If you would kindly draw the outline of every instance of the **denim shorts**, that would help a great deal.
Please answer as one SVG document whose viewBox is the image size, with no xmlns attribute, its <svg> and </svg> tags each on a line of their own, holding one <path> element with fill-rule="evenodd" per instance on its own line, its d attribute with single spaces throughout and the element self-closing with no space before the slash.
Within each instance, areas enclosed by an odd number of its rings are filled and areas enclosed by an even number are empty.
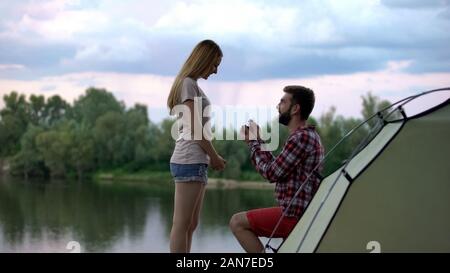
<svg viewBox="0 0 450 273">
<path fill-rule="evenodd" d="M 175 182 L 190 182 L 199 181 L 205 184 L 207 183 L 208 178 L 207 174 L 208 164 L 198 163 L 200 164 L 182 164 L 170 163 L 170 170 Z"/>
</svg>

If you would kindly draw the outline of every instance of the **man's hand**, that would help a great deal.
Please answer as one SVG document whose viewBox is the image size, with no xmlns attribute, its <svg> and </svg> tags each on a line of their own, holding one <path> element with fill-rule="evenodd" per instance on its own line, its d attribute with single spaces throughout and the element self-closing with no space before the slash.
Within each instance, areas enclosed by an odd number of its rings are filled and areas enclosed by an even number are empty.
<svg viewBox="0 0 450 273">
<path fill-rule="evenodd" d="M 242 126 L 240 132 L 240 134 L 246 143 L 247 143 L 252 140 L 260 140 L 259 125 L 252 121 L 249 121 L 249 126 L 245 125 Z"/>
</svg>

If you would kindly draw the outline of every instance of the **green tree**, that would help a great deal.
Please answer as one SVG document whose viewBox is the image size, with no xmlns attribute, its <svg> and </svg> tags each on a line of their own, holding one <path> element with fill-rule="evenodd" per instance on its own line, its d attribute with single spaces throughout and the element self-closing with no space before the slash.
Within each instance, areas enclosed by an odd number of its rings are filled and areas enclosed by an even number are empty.
<svg viewBox="0 0 450 273">
<path fill-rule="evenodd" d="M 27 108 L 28 108 L 25 96 L 23 95 L 19 95 L 16 91 L 12 91 L 9 95 L 7 94 L 3 96 L 3 101 L 4 99 L 5 106 L 0 112 L 1 116 L 10 115 L 16 116 L 18 118 L 25 122 L 27 121 Z"/>
<path fill-rule="evenodd" d="M 39 134 L 36 139 L 36 144 L 38 149 L 42 155 L 44 159 L 45 165 L 49 168 L 51 177 L 65 177 L 67 173 L 67 167 L 69 158 L 70 160 L 69 154 L 70 148 L 72 145 L 72 139 L 69 130 L 65 129 L 58 130 L 52 130 Z"/>
<path fill-rule="evenodd" d="M 24 95 L 20 95 L 14 91 L 9 94 L 2 96 L 5 104 L 4 108 L 0 112 L 0 137 L 2 145 L 0 147 L 0 157 L 5 157 L 13 155 L 20 150 L 20 140 L 22 136 L 25 132 L 28 124 L 27 111 L 28 106 Z"/>
<path fill-rule="evenodd" d="M 19 152 L 14 156 L 11 162 L 11 172 L 14 174 L 21 174 L 26 180 L 30 176 L 43 175 L 45 171 L 45 166 L 43 160 L 42 154 L 37 148 L 36 141 L 36 137 L 40 134 L 44 132 L 44 129 L 40 127 L 32 125 L 29 125 L 28 129 L 21 139 L 21 148 Z"/>
<path fill-rule="evenodd" d="M 249 155 L 247 146 L 245 142 L 240 140 L 238 141 L 213 140 L 213 144 L 219 154 L 227 161 L 225 170 L 222 172 L 211 171 L 211 175 L 216 176 L 237 179 L 241 177 L 244 170 L 243 168 L 244 164 L 248 161 Z M 236 130 L 233 130 L 235 135 L 237 134 Z"/>
<path fill-rule="evenodd" d="M 85 175 L 87 171 L 95 169 L 95 145 L 93 136 L 91 131 L 85 123 L 77 124 L 79 123 L 72 122 L 70 132 L 72 141 L 69 150 L 69 166 L 76 170 L 77 176 L 80 181 Z"/>
<path fill-rule="evenodd" d="M 54 95 L 47 100 L 43 113 L 44 123 L 48 126 L 52 127 L 51 126 L 55 125 L 66 117 L 66 113 L 71 110 L 70 109 L 70 105 L 59 96 L 58 95 Z"/>
<path fill-rule="evenodd" d="M 363 117 L 363 121 L 368 119 L 376 113 L 381 110 L 387 107 L 392 104 L 389 101 L 385 100 L 381 100 L 379 97 L 375 96 L 369 91 L 366 95 L 361 96 L 362 100 L 362 109 L 361 113 Z M 372 120 L 368 122 L 368 126 L 372 127 L 376 124 L 376 120 Z"/>
<path fill-rule="evenodd" d="M 149 151 L 151 155 L 152 154 L 155 161 L 158 169 L 168 170 L 168 166 L 173 150 L 175 146 L 175 141 L 172 137 L 171 131 L 172 127 L 176 120 L 169 118 L 167 118 L 162 121 L 158 127 L 158 130 L 152 129 L 151 131 L 153 135 L 150 137 L 154 138 L 154 142 L 156 145 L 151 146 Z"/>
<path fill-rule="evenodd" d="M 160 156 L 159 152 L 158 152 L 156 147 L 160 144 L 158 142 L 161 138 L 162 133 L 160 128 L 162 124 L 155 124 L 151 122 L 150 121 L 148 130 L 146 132 L 142 132 L 148 140 L 148 146 L 145 152 L 144 153 L 149 156 L 148 157 L 150 166 L 150 168 L 153 168 L 157 170 L 161 170 L 157 165 L 160 164 L 162 165 L 158 160 Z M 167 169 L 167 165 L 163 165 L 162 171 Z"/>
<path fill-rule="evenodd" d="M 28 109 L 29 121 L 34 125 L 36 125 L 43 124 L 45 120 L 46 104 L 44 96 L 40 95 L 41 96 L 31 95 L 29 99 L 29 111 Z"/>
<path fill-rule="evenodd" d="M 124 143 L 125 147 L 124 148 L 127 153 L 126 155 L 126 159 L 128 163 L 127 168 L 132 171 L 140 169 L 150 162 L 151 158 L 148 152 L 150 146 L 149 125 L 149 121 L 147 111 L 147 107 L 144 105 L 136 104 L 135 106 L 127 111 L 125 116 L 126 120 L 125 124 L 126 142 Z"/>
<path fill-rule="evenodd" d="M 367 141 L 374 135 L 369 136 L 370 131 L 376 123 L 376 120 L 369 121 L 365 126 L 361 126 L 350 135 L 343 139 L 344 136 L 357 126 L 363 122 L 363 120 L 355 118 L 345 118 L 340 115 L 336 115 L 336 108 L 331 106 L 330 110 L 323 114 L 319 120 L 319 132 L 324 146 L 327 153 L 339 142 L 342 142 L 328 156 L 327 160 L 325 162 L 325 166 L 324 175 L 328 174 L 340 167 L 353 153 L 357 152 L 356 149 L 364 146 L 363 140 Z M 380 110 L 390 105 L 390 101 L 382 100 L 368 92 L 365 96 L 362 96 L 362 113 L 364 120 L 366 120 Z"/>
<path fill-rule="evenodd" d="M 94 137 L 96 145 L 96 151 L 99 167 L 103 168 L 118 167 L 125 162 L 127 152 L 125 148 L 125 122 L 125 116 L 118 112 L 108 112 L 98 118 L 95 124 L 94 131 Z"/>
<path fill-rule="evenodd" d="M 124 107 L 123 103 L 118 102 L 112 93 L 106 91 L 105 89 L 90 88 L 86 90 L 86 94 L 79 97 L 74 103 L 73 110 L 70 114 L 70 118 L 74 118 L 78 123 L 84 122 L 90 127 L 94 127 L 98 118 L 108 112 L 113 112 L 124 113 Z"/>
<path fill-rule="evenodd" d="M 323 173 L 326 175 L 332 172 L 345 163 L 345 161 L 351 154 L 353 150 L 357 146 L 367 133 L 365 128 L 362 127 L 344 140 L 343 138 L 348 132 L 361 123 L 361 120 L 352 118 L 347 119 L 340 115 L 336 115 L 336 107 L 332 107 L 320 117 L 319 122 L 320 125 L 318 131 L 328 157 L 326 160 Z M 341 141 L 343 140 L 333 151 L 332 148 Z"/>
<path fill-rule="evenodd" d="M 19 118 L 10 114 L 5 114 L 2 118 L 0 122 L 0 138 L 1 142 L 0 149 L 0 157 L 4 158 L 5 157 L 13 155 L 20 150 L 20 139 L 24 132 L 23 124 Z"/>
</svg>

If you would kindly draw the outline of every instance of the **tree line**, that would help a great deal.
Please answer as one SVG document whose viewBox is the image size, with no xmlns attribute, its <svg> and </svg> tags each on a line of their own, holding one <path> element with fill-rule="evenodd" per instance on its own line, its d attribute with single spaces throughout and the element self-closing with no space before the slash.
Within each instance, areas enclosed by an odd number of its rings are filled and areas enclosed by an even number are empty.
<svg viewBox="0 0 450 273">
<path fill-rule="evenodd" d="M 157 124 L 149 119 L 146 105 L 136 104 L 128 109 L 123 102 L 117 100 L 112 93 L 104 89 L 89 88 L 71 104 L 56 94 L 46 99 L 41 95 L 30 95 L 28 100 L 25 95 L 13 91 L 3 96 L 4 106 L 0 111 L 0 173 L 8 164 L 8 172 L 12 175 L 26 178 L 35 176 L 64 178 L 71 177 L 84 178 L 101 171 L 121 170 L 125 172 L 153 171 L 168 172 L 169 161 L 175 144 L 171 136 L 171 129 L 175 119 L 168 118 Z M 351 129 L 390 103 L 375 96 L 368 92 L 362 99 L 362 118 L 346 118 L 336 114 L 336 108 L 332 107 L 318 118 L 310 117 L 309 123 L 316 125 L 326 150 L 330 149 Z M 249 159 L 248 149 L 243 141 L 227 141 L 213 140 L 216 149 L 227 161 L 227 168 L 221 173 L 211 171 L 212 176 L 234 179 L 249 180 L 262 180 L 254 170 Z M 326 162 L 324 174 L 340 166 L 369 130 L 368 125 L 357 132 L 352 138 L 341 145 Z M 288 134 L 286 127 L 280 126 L 280 147 L 275 153 L 279 152 Z"/>
</svg>

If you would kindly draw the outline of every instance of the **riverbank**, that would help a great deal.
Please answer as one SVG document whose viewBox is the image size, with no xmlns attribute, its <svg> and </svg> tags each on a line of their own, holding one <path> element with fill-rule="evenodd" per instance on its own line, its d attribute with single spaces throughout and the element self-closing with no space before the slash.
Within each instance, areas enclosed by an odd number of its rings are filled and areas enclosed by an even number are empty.
<svg viewBox="0 0 450 273">
<path fill-rule="evenodd" d="M 239 181 L 230 179 L 214 178 L 209 178 L 207 188 L 216 189 L 235 189 L 239 188 L 244 189 L 274 189 L 275 185 L 276 184 L 266 182 L 258 181 Z"/>
<path fill-rule="evenodd" d="M 156 180 L 163 180 L 168 181 L 172 180 L 170 173 L 166 172 L 160 172 L 130 173 L 127 174 L 121 173 L 103 172 L 95 175 L 95 180 L 106 182 L 121 182 L 121 181 L 129 183 L 131 182 L 142 183 L 150 183 Z M 231 179 L 209 177 L 207 187 L 209 189 L 274 189 L 274 184 L 269 183 L 264 181 L 242 181 Z"/>
</svg>

